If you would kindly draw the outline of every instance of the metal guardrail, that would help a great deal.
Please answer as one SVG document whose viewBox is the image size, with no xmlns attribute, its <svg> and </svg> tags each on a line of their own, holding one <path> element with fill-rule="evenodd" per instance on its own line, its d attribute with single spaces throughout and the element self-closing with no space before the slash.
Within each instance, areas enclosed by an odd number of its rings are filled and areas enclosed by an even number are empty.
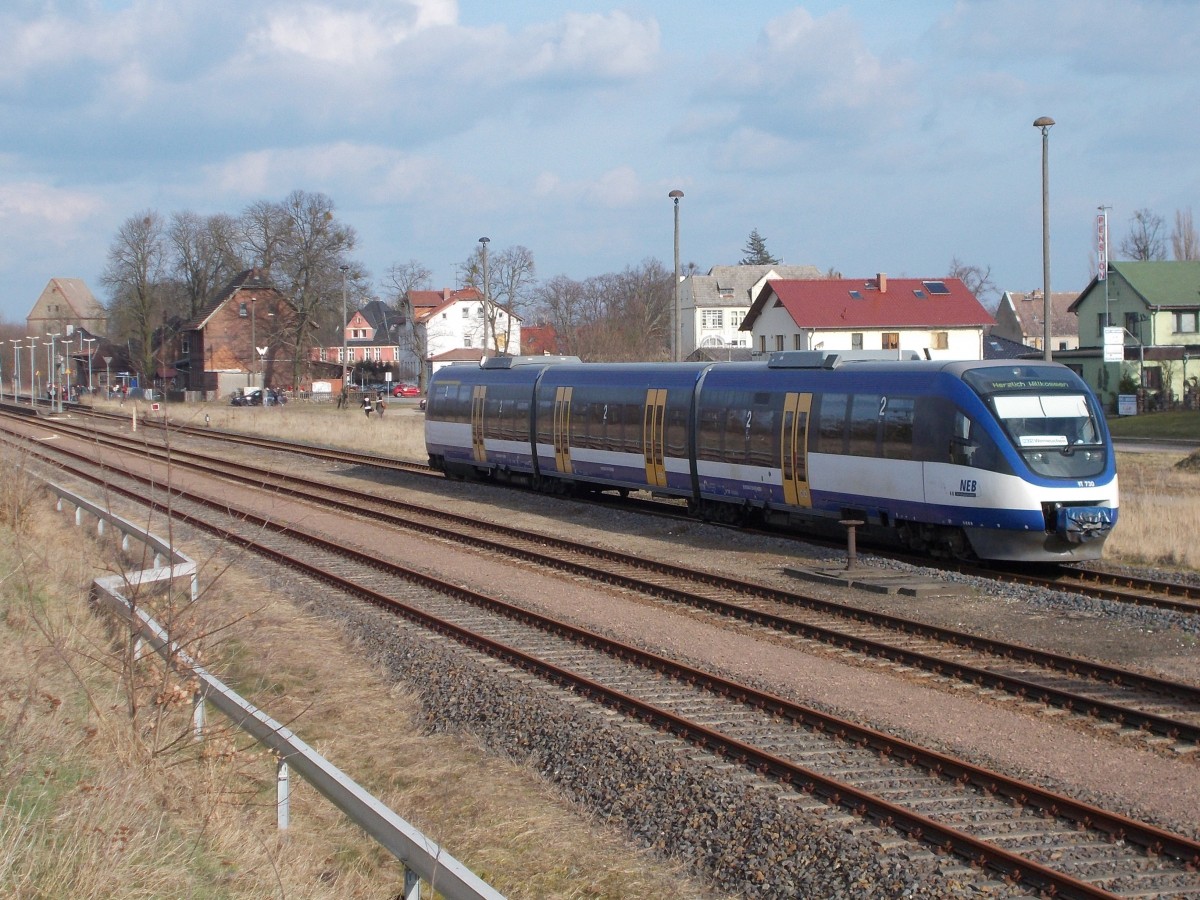
<svg viewBox="0 0 1200 900">
<path fill-rule="evenodd" d="M 198 569 L 195 562 L 158 536 L 59 485 L 48 483 L 61 511 L 65 502 L 74 506 L 76 526 L 81 525 L 84 511 L 95 517 L 100 534 L 107 524 L 121 531 L 123 548 L 128 550 L 128 540 L 135 539 L 155 552 L 152 569 L 94 579 L 92 600 L 133 625 L 140 640 L 157 652 L 169 666 L 198 684 L 193 720 L 199 734 L 203 734 L 204 702 L 211 703 L 237 726 L 273 751 L 277 760 L 277 815 L 280 829 L 288 827 L 288 768 L 293 769 L 400 861 L 405 868 L 404 900 L 417 900 L 419 878 L 449 900 L 504 900 L 504 896 L 353 781 L 286 727 L 237 694 L 180 649 L 166 631 L 143 610 L 128 600 L 122 592 L 128 587 L 189 577 L 192 600 L 197 599 Z"/>
</svg>

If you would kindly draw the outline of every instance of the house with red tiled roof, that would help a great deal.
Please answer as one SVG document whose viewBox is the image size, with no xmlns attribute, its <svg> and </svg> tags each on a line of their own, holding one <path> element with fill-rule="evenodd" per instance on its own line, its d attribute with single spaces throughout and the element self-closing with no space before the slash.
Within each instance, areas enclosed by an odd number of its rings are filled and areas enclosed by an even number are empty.
<svg viewBox="0 0 1200 900">
<path fill-rule="evenodd" d="M 982 359 L 984 354 L 984 330 L 995 321 L 960 279 L 950 278 L 925 279 L 890 278 L 882 272 L 872 279 L 830 279 L 768 280 L 761 286 L 740 328 L 751 333 L 751 346 L 758 355 L 783 350 L 914 350 L 935 359 Z"/>
<path fill-rule="evenodd" d="M 487 356 L 521 353 L 521 318 L 492 303 L 486 305 L 480 291 L 472 286 L 455 290 L 445 288 L 441 291 L 412 290 L 408 294 L 412 305 L 416 334 L 415 344 L 423 349 L 428 375 L 450 362 L 480 359 Z"/>
</svg>

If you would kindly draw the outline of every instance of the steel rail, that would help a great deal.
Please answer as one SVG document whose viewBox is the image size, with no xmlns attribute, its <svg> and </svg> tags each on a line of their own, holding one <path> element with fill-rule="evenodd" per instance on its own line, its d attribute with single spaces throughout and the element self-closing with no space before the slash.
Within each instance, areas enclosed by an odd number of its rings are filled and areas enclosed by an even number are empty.
<svg viewBox="0 0 1200 900">
<path fill-rule="evenodd" d="M 1200 725 L 1130 708 L 1115 702 L 1081 697 L 1071 691 L 842 632 L 613 572 L 597 573 L 596 569 L 564 559 L 563 552 L 606 559 L 635 569 L 664 574 L 676 580 L 704 583 L 722 590 L 810 610 L 960 647 L 1104 682 L 1200 703 L 1200 687 L 1008 642 L 973 635 L 884 613 L 872 612 L 826 600 L 655 561 L 612 550 L 599 550 L 567 540 L 528 532 L 399 501 L 387 500 L 385 510 L 370 510 L 365 504 L 382 502 L 374 494 L 322 485 L 350 498 L 322 497 L 320 503 L 354 515 L 370 517 L 393 525 L 545 565 L 718 614 L 967 682 L 1001 690 L 1016 697 L 1172 738 L 1200 744 Z M 221 460 L 216 464 L 259 481 L 266 475 L 299 488 L 259 482 L 274 492 L 315 503 L 310 481 L 284 473 Z M 510 539 L 513 535 L 547 545 L 550 553 L 517 547 L 505 539 L 495 541 L 462 532 L 461 527 L 490 530 Z M 174 448 L 164 452 L 172 463 L 211 473 L 214 460 Z M 451 520 L 455 525 L 415 524 L 396 513 L 395 508 Z M 115 448 L 123 448 L 122 439 L 104 435 L 99 441 Z M 202 463 L 186 463 L 179 456 L 202 458 Z M 138 444 L 139 452 L 151 452 L 151 448 Z"/>
<path fill-rule="evenodd" d="M 374 556 L 241 510 L 240 520 L 355 560 L 360 564 L 496 612 L 657 671 L 821 731 L 874 749 L 881 755 L 921 767 L 934 774 L 1093 829 L 1140 846 L 1152 855 L 1167 854 L 1189 866 L 1200 866 L 1200 842 L 1101 809 L 829 715 L 617 641 L 542 616 L 398 564 L 383 562 Z M 274 560 L 475 647 L 494 650 L 508 660 L 555 679 L 586 696 L 603 697 L 631 715 L 652 722 L 705 749 L 714 750 L 760 773 L 811 791 L 859 815 L 896 828 L 934 847 L 950 850 L 970 862 L 986 866 L 1004 876 L 1063 897 L 1112 897 L 1110 893 L 857 789 L 761 751 L 661 709 L 572 674 L 529 655 L 431 615 L 315 565 L 226 530 L 207 521 L 140 496 L 136 492 L 103 482 L 109 489 Z M 229 503 L 178 490 L 171 495 L 229 514 Z M 163 488 L 152 479 L 123 469 L 108 469 L 151 487 Z M 94 461 L 59 446 L 54 449 L 94 466 Z M 97 476 L 78 470 L 80 476 L 98 482 Z"/>
</svg>

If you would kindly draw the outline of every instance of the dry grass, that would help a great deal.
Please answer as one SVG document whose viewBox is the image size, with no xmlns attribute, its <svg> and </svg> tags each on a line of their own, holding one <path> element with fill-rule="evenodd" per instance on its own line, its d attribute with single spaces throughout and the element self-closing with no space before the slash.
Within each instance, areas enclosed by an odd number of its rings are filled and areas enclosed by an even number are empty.
<svg viewBox="0 0 1200 900">
<path fill-rule="evenodd" d="M 0 527 L 0 897 L 244 897 L 375 898 L 399 895 L 402 875 L 398 864 L 299 779 L 293 779 L 291 829 L 282 836 L 275 827 L 273 762 L 238 733 L 224 730 L 213 712 L 209 737 L 201 745 L 190 742 L 188 691 L 151 662 L 127 670 L 118 644 L 86 606 L 87 584 L 109 567 L 102 552 L 48 502 L 32 505 L 19 528 Z M 575 814 L 534 776 L 487 755 L 464 737 L 420 733 L 416 698 L 380 677 L 326 620 L 304 614 L 253 576 L 253 569 L 211 557 L 204 561 L 203 595 L 194 607 L 178 596 L 140 598 L 172 618 L 194 652 L 233 686 L 297 732 L 378 797 L 512 897 L 705 897 L 704 891 Z"/>
<path fill-rule="evenodd" d="M 1120 516 L 1118 524 L 1106 544 L 1105 557 L 1110 561 L 1136 565 L 1149 565 L 1200 571 L 1200 549 L 1194 537 L 1200 532 L 1200 473 L 1193 468 L 1182 468 L 1178 465 L 1187 455 L 1183 453 L 1139 453 L 1118 453 L 1118 472 L 1120 480 Z"/>
</svg>

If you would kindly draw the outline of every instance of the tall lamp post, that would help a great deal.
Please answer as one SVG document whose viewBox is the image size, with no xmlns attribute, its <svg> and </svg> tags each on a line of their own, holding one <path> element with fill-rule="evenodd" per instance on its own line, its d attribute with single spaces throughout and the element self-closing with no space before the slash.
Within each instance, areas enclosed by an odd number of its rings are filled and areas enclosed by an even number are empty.
<svg viewBox="0 0 1200 900">
<path fill-rule="evenodd" d="M 668 196 L 673 200 L 674 212 L 674 281 L 671 346 L 671 355 L 672 361 L 679 361 L 681 350 L 682 328 L 680 302 L 680 262 L 679 249 L 680 237 L 679 214 L 679 201 L 685 194 L 680 190 L 672 190 Z"/>
<path fill-rule="evenodd" d="M 106 380 L 105 384 L 106 388 L 106 395 L 111 396 L 112 387 L 111 386 L 110 365 L 113 357 L 109 356 L 105 356 L 104 359 L 106 367 Z"/>
<path fill-rule="evenodd" d="M 1055 121 L 1046 115 L 1035 120 L 1033 125 L 1041 130 L 1042 138 L 1042 236 L 1044 309 L 1043 336 L 1043 356 L 1046 361 L 1052 361 L 1051 338 L 1051 299 L 1050 276 L 1049 231 L 1048 196 L 1048 134 Z"/>
<path fill-rule="evenodd" d="M 47 345 L 47 376 L 48 386 L 51 386 L 50 395 L 50 404 L 52 410 L 55 406 L 54 399 L 59 392 L 56 382 L 55 353 L 55 340 L 61 333 L 49 333 L 45 336 L 50 337 L 50 341 Z"/>
<path fill-rule="evenodd" d="M 484 322 L 484 351 L 486 356 L 488 350 L 488 337 L 489 323 L 491 319 L 489 303 L 488 246 L 490 238 L 484 236 L 478 239 L 481 246 L 482 266 L 482 295 Z"/>
<path fill-rule="evenodd" d="M 348 327 L 347 312 L 347 286 L 346 279 L 349 266 L 345 264 L 339 266 L 342 276 L 343 325 L 342 334 L 342 396 L 346 397 L 348 392 L 347 379 L 347 331 Z"/>
<path fill-rule="evenodd" d="M 81 338 L 81 343 L 85 343 L 89 346 L 87 347 L 88 359 L 88 392 L 90 397 L 93 390 L 93 349 L 91 345 L 96 342 L 95 338 Z"/>
<path fill-rule="evenodd" d="M 15 404 L 19 399 L 19 391 L 21 380 L 20 357 L 21 341 L 18 339 L 8 339 L 14 346 L 14 367 L 13 398 Z"/>
<path fill-rule="evenodd" d="M 31 381 L 30 394 L 31 408 L 35 406 L 37 389 L 37 380 L 36 357 L 35 353 L 37 345 L 37 338 L 30 336 L 26 339 L 30 341 L 29 348 L 30 353 L 30 375 Z"/>
</svg>

